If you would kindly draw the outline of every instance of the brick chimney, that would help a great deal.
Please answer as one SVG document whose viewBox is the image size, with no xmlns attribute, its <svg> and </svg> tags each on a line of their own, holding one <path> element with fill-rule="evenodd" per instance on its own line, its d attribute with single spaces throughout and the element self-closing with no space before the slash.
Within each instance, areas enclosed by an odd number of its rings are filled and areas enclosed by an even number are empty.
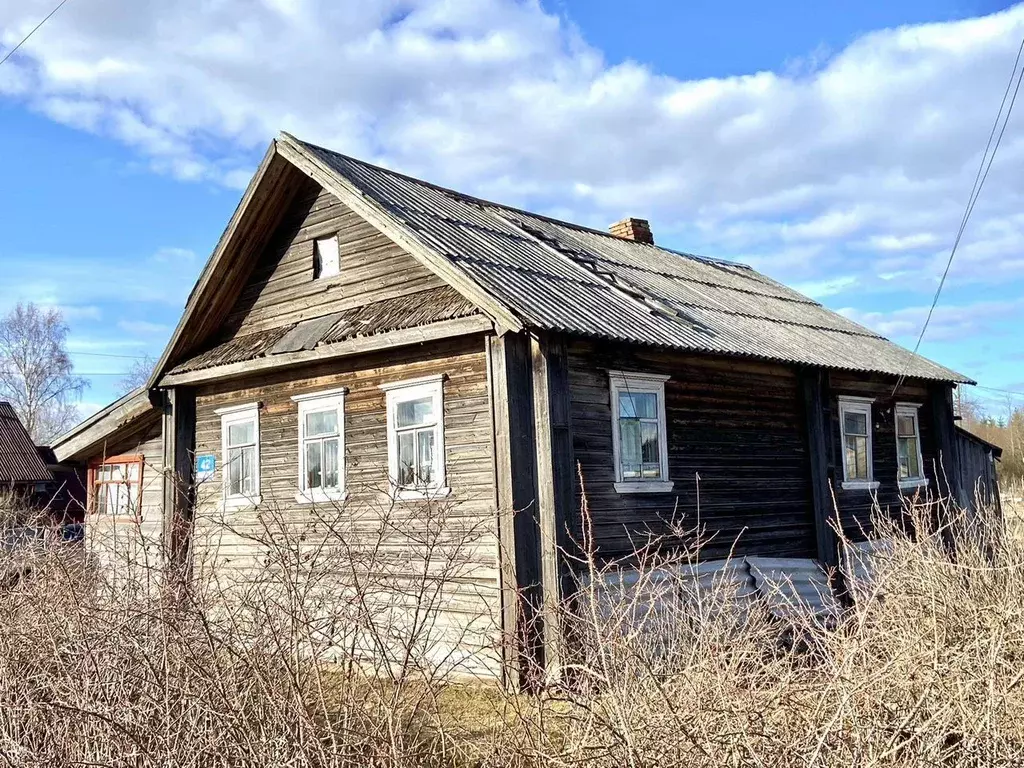
<svg viewBox="0 0 1024 768">
<path fill-rule="evenodd" d="M 610 233 L 615 236 L 639 242 L 654 245 L 654 240 L 648 221 L 644 219 L 632 218 L 627 218 L 611 225 L 609 229 Z"/>
</svg>

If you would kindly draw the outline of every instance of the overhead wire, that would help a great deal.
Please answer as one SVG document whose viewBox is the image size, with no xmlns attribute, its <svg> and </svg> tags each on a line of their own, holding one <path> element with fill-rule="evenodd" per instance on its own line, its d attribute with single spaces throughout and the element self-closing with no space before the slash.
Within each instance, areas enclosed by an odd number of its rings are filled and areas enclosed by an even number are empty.
<svg viewBox="0 0 1024 768">
<path fill-rule="evenodd" d="M 0 59 L 0 67 L 6 62 L 48 21 L 69 1 L 67 0 L 61 0 L 61 2 L 45 17 L 20 41 Z"/>
<path fill-rule="evenodd" d="M 912 357 L 917 355 L 937 305 L 949 273 L 956 253 L 999 148 L 1024 77 L 1024 67 L 1018 71 L 1024 49 L 1024 38 L 1022 38 L 1000 106 L 991 129 L 963 216 L 938 286 L 912 353 L 896 382 L 892 394 L 893 398 L 906 377 L 906 368 Z M 1006 101 L 1010 98 L 1008 108 Z"/>
</svg>

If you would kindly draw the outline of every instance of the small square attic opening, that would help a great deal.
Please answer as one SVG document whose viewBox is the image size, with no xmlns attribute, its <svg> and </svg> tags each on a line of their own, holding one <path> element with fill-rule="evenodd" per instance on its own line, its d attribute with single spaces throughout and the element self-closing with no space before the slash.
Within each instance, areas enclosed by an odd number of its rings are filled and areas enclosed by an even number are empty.
<svg viewBox="0 0 1024 768">
<path fill-rule="evenodd" d="M 340 258 L 337 234 L 329 237 L 314 240 L 313 269 L 313 279 L 319 279 L 335 276 L 340 273 Z"/>
</svg>

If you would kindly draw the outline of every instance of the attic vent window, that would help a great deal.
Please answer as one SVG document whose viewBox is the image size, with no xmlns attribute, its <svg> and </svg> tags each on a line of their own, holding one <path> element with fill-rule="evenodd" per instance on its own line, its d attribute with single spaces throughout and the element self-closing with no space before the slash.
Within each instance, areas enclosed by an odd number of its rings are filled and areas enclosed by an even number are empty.
<svg viewBox="0 0 1024 768">
<path fill-rule="evenodd" d="M 340 261 L 338 239 L 336 235 L 326 238 L 316 239 L 314 243 L 313 272 L 314 279 L 320 279 L 335 276 L 340 273 Z"/>
</svg>

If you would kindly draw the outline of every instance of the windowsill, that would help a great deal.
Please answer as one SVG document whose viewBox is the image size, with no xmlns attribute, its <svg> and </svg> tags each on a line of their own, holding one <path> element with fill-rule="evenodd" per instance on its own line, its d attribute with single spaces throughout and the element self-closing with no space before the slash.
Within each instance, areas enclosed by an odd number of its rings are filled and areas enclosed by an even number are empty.
<svg viewBox="0 0 1024 768">
<path fill-rule="evenodd" d="M 667 493 L 672 491 L 674 487 L 674 481 L 620 481 L 614 483 L 614 487 L 615 491 L 621 494 L 662 493 Z"/>
<path fill-rule="evenodd" d="M 412 489 L 392 488 L 392 497 L 398 501 L 425 500 L 433 500 L 443 498 L 449 496 L 452 492 L 450 487 L 444 487 L 429 489 Z"/>
<path fill-rule="evenodd" d="M 296 493 L 295 498 L 296 503 L 308 505 L 311 504 L 327 504 L 337 502 L 344 502 L 348 497 L 348 492 L 343 490 L 335 490 L 325 491 L 321 489 L 313 489 Z"/>
<path fill-rule="evenodd" d="M 224 500 L 224 508 L 227 510 L 235 510 L 255 507 L 262 503 L 262 496 L 258 495 L 253 497 L 229 497 Z"/>
<path fill-rule="evenodd" d="M 909 478 L 899 481 L 899 486 L 901 490 L 910 490 L 928 487 L 930 481 L 926 478 Z"/>
<path fill-rule="evenodd" d="M 844 481 L 841 486 L 843 490 L 851 490 L 870 491 L 877 490 L 880 485 L 879 481 Z"/>
</svg>

